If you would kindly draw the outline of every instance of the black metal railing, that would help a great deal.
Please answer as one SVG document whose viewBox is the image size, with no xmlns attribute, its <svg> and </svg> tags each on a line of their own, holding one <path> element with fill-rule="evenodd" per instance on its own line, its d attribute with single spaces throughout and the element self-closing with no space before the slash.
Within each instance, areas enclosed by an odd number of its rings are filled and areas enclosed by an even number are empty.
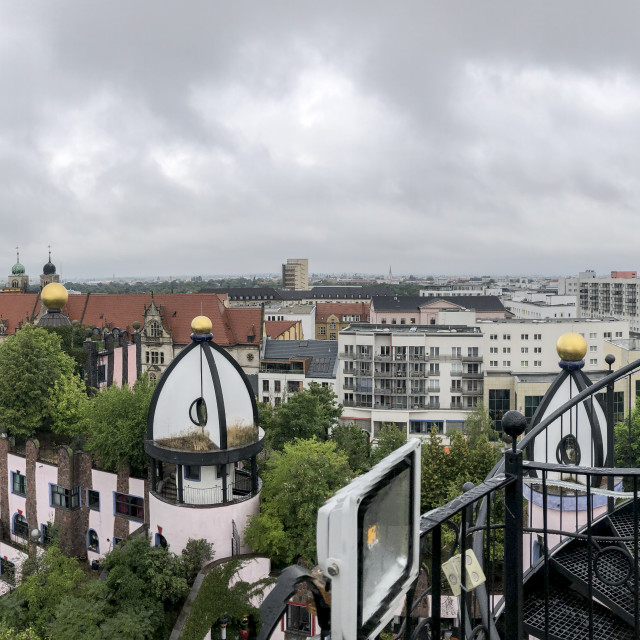
<svg viewBox="0 0 640 640">
<path fill-rule="evenodd" d="M 408 640 L 416 637 L 515 640 L 529 637 L 550 640 L 594 640 L 640 638 L 640 593 L 639 568 L 640 500 L 638 496 L 640 468 L 614 468 L 614 385 L 626 386 L 626 416 L 630 443 L 632 436 L 632 375 L 640 369 L 640 359 L 623 367 L 575 394 L 570 400 L 529 428 L 525 436 L 507 452 L 482 484 L 475 487 L 466 486 L 467 491 L 453 501 L 424 515 L 421 520 L 421 575 L 408 597 L 407 613 L 400 632 Z M 569 460 L 522 461 L 537 436 L 544 438 L 549 426 L 559 421 L 561 433 L 577 433 L 581 405 L 593 414 L 598 402 L 594 394 L 606 390 L 603 412 L 606 419 L 606 455 L 603 466 L 577 466 Z M 485 577 L 462 585 L 461 595 L 456 596 L 462 574 L 449 579 L 441 567 L 448 559 L 459 557 L 466 559 L 467 551 L 472 551 Z M 598 460 L 592 449 L 590 460 Z"/>
</svg>

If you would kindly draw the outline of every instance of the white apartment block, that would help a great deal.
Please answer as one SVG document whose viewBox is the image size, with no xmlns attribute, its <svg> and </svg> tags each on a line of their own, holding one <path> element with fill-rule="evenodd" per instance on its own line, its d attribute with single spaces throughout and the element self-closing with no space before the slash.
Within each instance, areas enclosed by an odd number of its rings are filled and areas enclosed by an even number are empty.
<svg viewBox="0 0 640 640">
<path fill-rule="evenodd" d="M 543 295 L 544 300 L 526 299 L 518 299 L 504 300 L 503 303 L 506 309 L 515 315 L 516 318 L 531 319 L 576 318 L 576 301 L 575 297 L 571 298 L 567 296 L 557 296 Z"/>
<path fill-rule="evenodd" d="M 409 437 L 425 437 L 434 426 L 441 434 L 462 428 L 467 412 L 474 407 L 483 394 L 481 345 L 482 335 L 479 328 L 466 326 L 444 327 L 440 325 L 400 326 L 354 324 L 339 333 L 338 399 L 344 406 L 342 422 L 359 424 L 375 440 L 384 423 L 393 423 L 406 430 Z"/>
<path fill-rule="evenodd" d="M 499 428 L 502 412 L 517 408 L 530 419 L 544 393 L 559 371 L 556 344 L 562 333 L 573 332 L 582 334 L 587 342 L 584 371 L 595 379 L 602 376 L 607 367 L 604 361 L 606 341 L 629 339 L 629 322 L 610 319 L 478 320 L 473 326 L 435 325 L 400 326 L 355 324 L 339 333 L 338 399 L 344 406 L 341 422 L 358 424 L 376 438 L 383 423 L 393 423 L 406 429 L 408 437 L 424 437 L 434 427 L 443 435 L 462 428 L 467 415 L 482 400 Z"/>
<path fill-rule="evenodd" d="M 600 318 L 612 317 L 628 320 L 631 332 L 640 333 L 640 322 L 639 299 L 640 280 L 636 278 L 586 278 L 580 280 L 580 289 L 578 299 L 578 314 L 585 317 Z"/>
</svg>

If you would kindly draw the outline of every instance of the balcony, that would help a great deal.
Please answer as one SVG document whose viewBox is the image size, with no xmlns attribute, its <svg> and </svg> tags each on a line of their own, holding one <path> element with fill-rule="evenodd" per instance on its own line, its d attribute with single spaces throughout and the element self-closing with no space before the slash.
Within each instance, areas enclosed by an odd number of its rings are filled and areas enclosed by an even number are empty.
<svg viewBox="0 0 640 640">
<path fill-rule="evenodd" d="M 483 357 L 478 355 L 479 356 L 462 356 L 462 361 L 465 362 L 475 363 L 478 362 L 478 363 L 483 361 Z"/>
<path fill-rule="evenodd" d="M 355 407 L 356 405 L 355 401 L 353 400 L 344 400 L 343 399 L 342 404 L 344 407 Z"/>
<path fill-rule="evenodd" d="M 462 377 L 468 379 L 483 379 L 484 375 L 482 372 L 462 372 Z"/>
<path fill-rule="evenodd" d="M 345 352 L 341 352 L 339 355 L 339 358 L 342 359 L 348 360 L 352 360 L 355 358 L 355 354 L 350 352 L 349 353 Z"/>
<path fill-rule="evenodd" d="M 378 354 L 376 355 L 375 356 L 375 361 L 389 362 L 393 360 L 391 355 L 382 355 Z"/>
<path fill-rule="evenodd" d="M 481 396 L 483 393 L 483 389 L 461 389 L 463 390 L 458 392 L 460 393 L 464 396 Z"/>
<path fill-rule="evenodd" d="M 460 387 L 451 386 L 450 388 L 450 392 L 455 394 L 459 394 L 462 392 L 462 388 Z"/>
<path fill-rule="evenodd" d="M 431 402 L 426 405 L 426 408 L 430 410 L 433 409 L 440 409 L 440 403 L 438 402 Z"/>
<path fill-rule="evenodd" d="M 374 373 L 374 377 L 377 378 L 390 378 L 394 377 L 394 374 L 390 371 L 375 371 Z"/>
<path fill-rule="evenodd" d="M 343 385 L 343 389 L 348 390 L 354 390 L 355 388 L 355 386 L 353 382 L 349 383 L 345 382 Z"/>
</svg>

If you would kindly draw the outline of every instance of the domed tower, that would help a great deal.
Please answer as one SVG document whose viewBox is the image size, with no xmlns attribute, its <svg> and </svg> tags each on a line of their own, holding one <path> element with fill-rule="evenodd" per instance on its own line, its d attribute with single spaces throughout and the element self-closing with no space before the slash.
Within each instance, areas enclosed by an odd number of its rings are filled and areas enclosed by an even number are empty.
<svg viewBox="0 0 640 640">
<path fill-rule="evenodd" d="M 59 283 L 50 283 L 44 287 L 41 293 L 41 300 L 43 305 L 47 310 L 45 314 L 41 316 L 37 324 L 41 327 L 52 327 L 67 326 L 71 324 L 68 316 L 62 313 L 62 310 L 67 303 L 68 299 L 68 293 L 65 287 Z"/>
<path fill-rule="evenodd" d="M 257 474 L 256 457 L 264 445 L 264 431 L 258 427 L 256 402 L 248 378 L 236 361 L 212 341 L 212 324 L 209 318 L 200 315 L 192 321 L 192 343 L 182 350 L 166 370 L 155 389 L 149 410 L 145 450 L 151 458 L 151 488 L 149 500 L 150 528 L 157 544 L 170 544 L 173 551 L 180 553 L 190 538 L 205 538 L 214 544 L 217 559 L 246 551 L 241 536 L 249 517 L 258 513 L 260 484 Z"/>
<path fill-rule="evenodd" d="M 9 288 L 19 291 L 24 292 L 28 291 L 29 281 L 29 277 L 25 272 L 25 267 L 20 263 L 19 248 L 16 246 L 17 256 L 16 263 L 12 266 L 11 274 L 8 278 Z"/>
<path fill-rule="evenodd" d="M 40 283 L 41 291 L 47 285 L 51 283 L 58 283 L 60 280 L 60 276 L 56 273 L 56 269 L 55 265 L 51 262 L 51 252 L 49 247 L 49 258 L 47 263 L 43 267 L 43 272 L 40 276 Z"/>
<path fill-rule="evenodd" d="M 563 522 L 575 522 L 576 527 L 588 523 L 586 485 L 583 492 L 577 488 L 585 483 L 585 476 L 571 473 L 571 466 L 602 467 L 608 464 L 607 425 L 605 414 L 598 400 L 591 396 L 560 417 L 555 419 L 544 430 L 537 434 L 527 448 L 527 458 L 532 461 L 567 465 L 567 473 L 547 471 L 546 482 L 548 492 L 546 516 L 541 484 L 534 478 L 540 478 L 540 472 L 534 472 L 529 486 L 525 486 L 524 493 L 529 502 L 529 527 L 542 528 L 546 517 L 549 529 L 561 531 Z M 566 333 L 558 339 L 556 347 L 560 359 L 559 363 L 560 371 L 546 393 L 533 417 L 527 432 L 535 430 L 536 426 L 567 402 L 591 385 L 591 381 L 583 371 L 584 357 L 587 351 L 587 343 L 581 335 L 576 333 Z M 593 495 L 591 499 L 591 517 L 594 519 L 605 512 L 607 507 L 607 498 L 602 495 Z M 592 487 L 606 487 L 606 479 L 592 477 Z M 532 540 L 532 559 L 536 560 L 540 553 L 538 543 Z M 549 534 L 549 548 L 561 541 L 559 535 Z"/>
</svg>

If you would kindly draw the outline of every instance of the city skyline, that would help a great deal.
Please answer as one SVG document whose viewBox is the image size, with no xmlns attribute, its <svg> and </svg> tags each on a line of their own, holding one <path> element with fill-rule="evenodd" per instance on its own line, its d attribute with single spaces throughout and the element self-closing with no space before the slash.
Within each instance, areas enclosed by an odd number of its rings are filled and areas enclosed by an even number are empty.
<svg viewBox="0 0 640 640">
<path fill-rule="evenodd" d="M 391 262 L 395 273 L 573 273 L 588 267 L 602 274 L 613 268 L 634 268 L 635 247 L 629 239 L 640 233 L 639 155 L 634 142 L 640 110 L 640 45 L 635 34 L 640 8 L 629 0 L 612 8 L 596 1 L 517 5 L 501 0 L 478 6 L 459 3 L 301 3 L 284 1 L 252 6 L 196 1 L 186 7 L 164 0 L 153 3 L 39 2 L 18 5 L 0 0 L 0 86 L 4 98 L 0 107 L 0 252 L 9 270 L 18 244 L 30 275 L 46 262 L 48 244 L 62 277 L 72 280 L 89 273 L 157 275 L 158 264 L 164 273 L 277 272 L 286 255 L 308 256 L 313 271 L 375 272 Z"/>
</svg>

